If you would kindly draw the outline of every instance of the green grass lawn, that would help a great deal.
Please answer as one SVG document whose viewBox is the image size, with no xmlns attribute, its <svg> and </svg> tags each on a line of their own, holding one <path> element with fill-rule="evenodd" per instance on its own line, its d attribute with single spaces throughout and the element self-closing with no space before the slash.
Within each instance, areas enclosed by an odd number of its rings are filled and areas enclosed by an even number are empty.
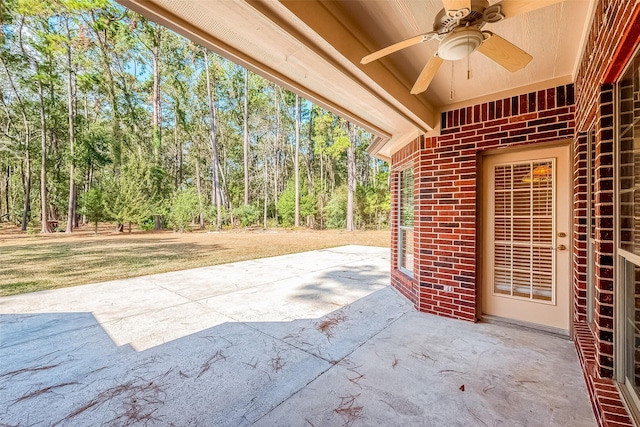
<svg viewBox="0 0 640 427">
<path fill-rule="evenodd" d="M 169 231 L 157 232 L 140 232 L 117 234 L 111 232 L 111 227 L 101 229 L 101 234 L 94 235 L 90 227 L 83 228 L 80 232 L 69 235 L 58 233 L 42 236 L 28 236 L 5 228 L 0 230 L 0 296 L 4 296 L 166 272 L 338 246 L 351 244 L 388 247 L 390 240 L 390 231 L 358 231 L 349 233 L 335 230 L 257 231 L 232 231 L 217 233 L 196 232 L 174 233 Z"/>
</svg>

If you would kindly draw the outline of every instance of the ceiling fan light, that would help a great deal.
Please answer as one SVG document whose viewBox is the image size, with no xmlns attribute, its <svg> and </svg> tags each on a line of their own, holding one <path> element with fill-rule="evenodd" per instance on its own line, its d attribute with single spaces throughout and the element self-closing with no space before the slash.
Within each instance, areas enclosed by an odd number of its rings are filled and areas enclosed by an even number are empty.
<svg viewBox="0 0 640 427">
<path fill-rule="evenodd" d="M 468 27 L 450 33 L 442 39 L 439 45 L 438 54 L 442 59 L 454 61 L 462 59 L 466 57 L 477 49 L 485 39 L 481 31 L 475 27 Z"/>
</svg>

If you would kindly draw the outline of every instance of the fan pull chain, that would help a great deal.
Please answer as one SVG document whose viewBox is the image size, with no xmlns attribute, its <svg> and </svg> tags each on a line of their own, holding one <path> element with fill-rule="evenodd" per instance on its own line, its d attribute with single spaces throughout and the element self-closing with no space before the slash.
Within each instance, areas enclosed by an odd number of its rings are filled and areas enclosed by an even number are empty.
<svg viewBox="0 0 640 427">
<path fill-rule="evenodd" d="M 450 83 L 451 81 L 450 94 L 450 100 L 453 100 L 455 96 L 454 85 L 454 61 L 451 61 L 451 76 Z"/>
<path fill-rule="evenodd" d="M 467 80 L 470 80 L 471 78 L 470 59 L 470 55 L 471 53 L 469 47 L 470 47 L 469 42 L 469 33 L 467 33 L 467 47 L 468 51 L 467 56 Z"/>
</svg>

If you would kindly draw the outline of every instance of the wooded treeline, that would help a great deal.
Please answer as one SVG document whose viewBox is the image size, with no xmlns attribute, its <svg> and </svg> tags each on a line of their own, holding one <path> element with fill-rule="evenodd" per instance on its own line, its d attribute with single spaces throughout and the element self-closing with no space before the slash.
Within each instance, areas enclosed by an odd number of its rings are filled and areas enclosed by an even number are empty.
<svg viewBox="0 0 640 427">
<path fill-rule="evenodd" d="M 260 225 L 266 227 L 304 225 L 317 228 L 345 228 L 384 227 L 389 218 L 388 166 L 364 152 L 372 136 L 352 124 L 116 4 L 106 0 L 3 0 L 0 63 L 0 218 L 45 232 L 63 228 L 69 233 L 82 222 L 113 221 L 121 230 L 134 224 L 144 228 L 168 227 L 183 230 L 192 222 L 208 228 Z"/>
</svg>

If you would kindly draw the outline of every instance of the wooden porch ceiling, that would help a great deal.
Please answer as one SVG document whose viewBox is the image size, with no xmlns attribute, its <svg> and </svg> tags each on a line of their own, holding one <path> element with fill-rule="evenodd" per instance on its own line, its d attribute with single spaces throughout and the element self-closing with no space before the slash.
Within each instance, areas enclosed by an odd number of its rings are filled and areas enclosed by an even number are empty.
<svg viewBox="0 0 640 427">
<path fill-rule="evenodd" d="M 504 37 L 533 55 L 534 59 L 523 71 L 510 73 L 479 53 L 472 54 L 469 61 L 446 62 L 436 75 L 428 91 L 417 96 L 410 94 L 410 89 L 425 63 L 438 46 L 436 41 L 423 43 L 367 65 L 360 65 L 360 59 L 371 52 L 414 35 L 432 30 L 433 19 L 442 8 L 441 0 L 354 0 L 350 1 L 294 0 L 201 1 L 193 0 L 117 0 L 122 4 L 247 68 L 356 123 L 379 137 L 369 150 L 384 160 L 407 142 L 424 133 L 437 132 L 440 111 L 475 103 L 488 98 L 563 84 L 573 81 L 594 2 L 590 0 L 570 0 L 484 27 Z M 471 78 L 467 79 L 467 68 L 471 69 Z"/>
</svg>

